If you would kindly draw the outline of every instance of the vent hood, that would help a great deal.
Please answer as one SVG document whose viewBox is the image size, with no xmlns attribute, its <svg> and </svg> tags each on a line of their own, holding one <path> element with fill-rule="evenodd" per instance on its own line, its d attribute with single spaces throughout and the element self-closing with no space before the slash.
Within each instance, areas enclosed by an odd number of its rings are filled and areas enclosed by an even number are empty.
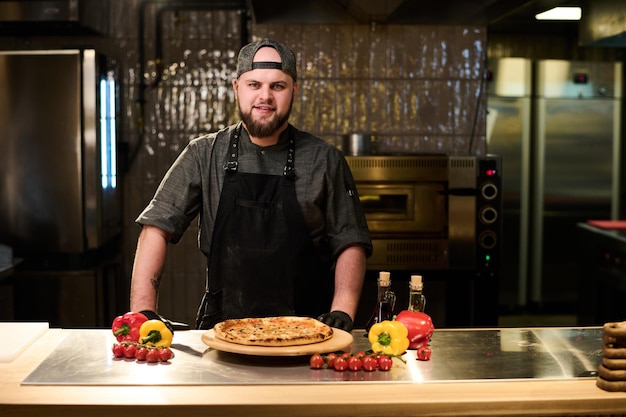
<svg viewBox="0 0 626 417">
<path fill-rule="evenodd" d="M 32 36 L 41 35 L 104 35 L 108 34 L 110 0 L 18 0 L 12 1 L 0 0 L 0 34 L 5 36 L 24 35 Z"/>
<path fill-rule="evenodd" d="M 589 46 L 622 47 L 626 47 L 626 2 L 623 0 L 595 0 L 589 2 L 583 10 L 583 18 L 580 23 L 579 30 L 579 40 L 582 45 Z"/>
</svg>

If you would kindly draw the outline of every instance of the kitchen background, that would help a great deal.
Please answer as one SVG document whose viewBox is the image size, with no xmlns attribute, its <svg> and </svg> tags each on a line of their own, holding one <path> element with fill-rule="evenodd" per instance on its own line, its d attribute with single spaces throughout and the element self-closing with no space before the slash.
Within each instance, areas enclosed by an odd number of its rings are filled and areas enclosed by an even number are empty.
<svg viewBox="0 0 626 417">
<path fill-rule="evenodd" d="M 413 5 L 412 13 L 392 21 L 388 16 L 401 2 L 302 2 L 296 7 L 287 2 L 183 1 L 128 0 L 124 1 L 79 1 L 82 24 L 11 23 L 7 18 L 0 25 L 0 51 L 93 48 L 116 60 L 120 99 L 118 144 L 122 234 L 100 253 L 88 253 L 86 257 L 107 256 L 106 268 L 98 262 L 83 261 L 85 255 L 64 257 L 55 284 L 31 271 L 19 271 L 10 278 L 13 285 L 2 285 L 2 314 L 17 319 L 49 319 L 54 326 L 107 326 L 112 315 L 126 311 L 133 254 L 139 231 L 133 220 L 148 203 L 165 171 L 190 139 L 236 121 L 235 102 L 230 88 L 237 50 L 249 39 L 272 37 L 285 41 L 297 54 L 301 88 L 293 112 L 292 123 L 341 147 L 341 135 L 357 131 L 375 135 L 377 152 L 387 154 L 439 153 L 482 156 L 487 155 L 487 127 L 486 58 L 523 57 L 533 60 L 554 59 L 623 62 L 625 54 L 619 45 L 580 46 L 576 22 L 563 30 L 529 31 L 517 25 L 488 24 L 483 20 L 442 14 L 442 8 L 422 15 L 419 7 Z M 197 248 L 197 235 L 191 228 L 179 244 L 171 247 L 161 287 L 159 311 L 172 319 L 193 323 L 204 285 L 204 260 Z M 500 302 L 503 315 L 520 307 L 515 303 L 516 278 L 502 275 Z M 556 313 L 575 314 L 576 298 L 563 300 Z M 44 256 L 38 267 L 57 266 L 57 259 Z M 450 2 L 458 10 L 476 6 L 471 2 Z M 78 283 L 90 282 L 81 291 L 70 289 Z"/>
</svg>

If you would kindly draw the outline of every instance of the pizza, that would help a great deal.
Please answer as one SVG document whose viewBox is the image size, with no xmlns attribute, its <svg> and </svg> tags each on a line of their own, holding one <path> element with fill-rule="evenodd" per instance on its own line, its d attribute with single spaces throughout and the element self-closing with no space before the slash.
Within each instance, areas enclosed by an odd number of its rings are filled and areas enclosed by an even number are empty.
<svg viewBox="0 0 626 417">
<path fill-rule="evenodd" d="M 243 345 L 279 347 L 284 346 L 294 346 L 312 344 L 329 340 L 333 335 L 333 328 L 315 319 L 308 317 L 285 316 L 277 317 L 229 319 L 215 325 L 213 329 L 217 338 L 229 342 Z"/>
</svg>

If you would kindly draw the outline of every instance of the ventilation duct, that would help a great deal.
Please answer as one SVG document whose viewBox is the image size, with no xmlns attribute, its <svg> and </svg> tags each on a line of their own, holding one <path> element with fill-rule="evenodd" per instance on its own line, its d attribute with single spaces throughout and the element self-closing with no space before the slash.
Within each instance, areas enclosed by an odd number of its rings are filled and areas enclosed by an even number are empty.
<svg viewBox="0 0 626 417">
<path fill-rule="evenodd" d="M 33 36 L 42 35 L 108 35 L 109 19 L 110 0 L 57 0 L 53 1 L 37 0 L 20 0 L 14 1 L 0 0 L 0 35 L 8 36 L 23 35 Z"/>
<path fill-rule="evenodd" d="M 583 17 L 579 26 L 579 41 L 581 45 L 588 46 L 626 47 L 626 3 L 622 0 L 594 0 L 589 2 L 583 9 Z"/>
</svg>

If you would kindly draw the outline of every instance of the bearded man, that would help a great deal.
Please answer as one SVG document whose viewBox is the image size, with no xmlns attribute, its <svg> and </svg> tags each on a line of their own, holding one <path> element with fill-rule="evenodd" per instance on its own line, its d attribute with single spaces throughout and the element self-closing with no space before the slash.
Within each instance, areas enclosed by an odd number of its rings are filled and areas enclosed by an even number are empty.
<svg viewBox="0 0 626 417">
<path fill-rule="evenodd" d="M 364 279 L 366 259 L 372 252 L 371 238 L 350 170 L 341 151 L 319 138 L 291 126 L 289 119 L 298 85 L 295 53 L 281 42 L 264 38 L 244 46 L 238 54 L 237 73 L 233 85 L 241 121 L 222 130 L 191 140 L 165 175 L 153 198 L 136 221 L 142 227 L 136 251 L 131 284 L 131 311 L 140 311 L 149 316 L 157 316 L 159 286 L 169 244 L 177 243 L 194 218 L 199 215 L 199 247 L 207 261 L 206 287 L 198 312 L 196 324 L 197 329 L 209 329 L 224 319 L 277 316 L 310 316 L 341 329 L 351 332 Z"/>
</svg>

